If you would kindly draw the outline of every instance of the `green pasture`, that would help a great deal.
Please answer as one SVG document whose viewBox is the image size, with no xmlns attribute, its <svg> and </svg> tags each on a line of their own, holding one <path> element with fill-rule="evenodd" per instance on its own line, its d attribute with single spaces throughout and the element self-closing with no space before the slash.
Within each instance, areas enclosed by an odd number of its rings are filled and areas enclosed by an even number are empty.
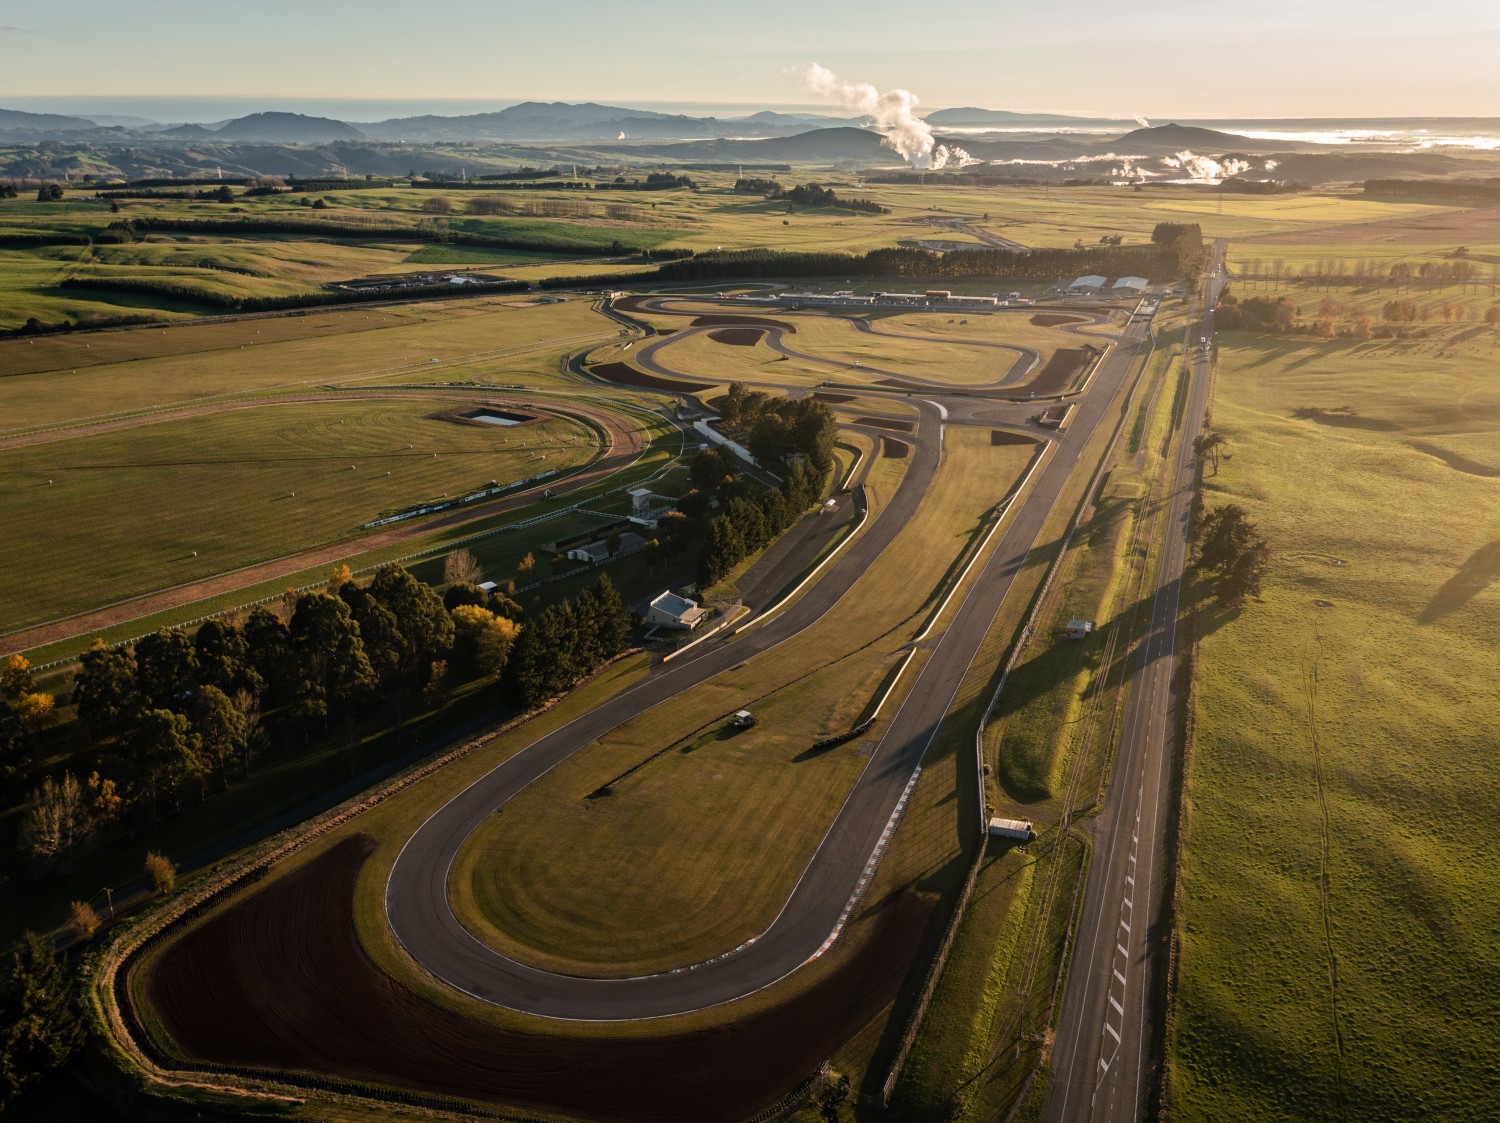
<svg viewBox="0 0 1500 1123">
<path fill-rule="evenodd" d="M 938 587 L 991 508 L 1020 473 L 1032 454 L 1029 446 L 990 446 L 987 430 L 948 428 L 948 454 L 926 502 L 890 549 L 832 611 L 799 636 L 624 725 L 548 774 L 469 840 L 451 875 L 455 908 L 473 931 L 522 958 L 566 970 L 626 974 L 680 966 L 719 954 L 764 930 L 778 912 L 865 760 L 861 741 L 815 753 L 813 743 L 851 728 L 898 658 L 903 644 L 921 629 Z M 723 726 L 729 714 L 752 707 L 762 719 L 751 731 L 728 733 Z M 603 796 L 588 798 L 610 779 L 658 752 L 663 753 Z"/>
<path fill-rule="evenodd" d="M 1233 456 L 1208 483 L 1208 502 L 1244 504 L 1275 552 L 1264 596 L 1236 614 L 1208 613 L 1199 651 L 1195 742 L 1187 776 L 1177 1008 L 1169 1049 L 1171 1104 L 1179 1119 L 1485 1119 L 1493 1115 L 1500 1021 L 1490 997 L 1500 988 L 1500 894 L 1491 873 L 1500 851 L 1492 732 L 1499 717 L 1491 672 L 1500 626 L 1500 480 L 1496 480 L 1500 392 L 1489 375 L 1500 352 L 1493 339 L 1451 329 L 1439 339 L 1413 344 L 1313 344 L 1244 335 L 1225 341 L 1214 407 L 1214 423 L 1229 439 Z"/>
<path fill-rule="evenodd" d="M 440 582 L 443 556 L 460 545 L 478 557 L 487 578 L 501 583 L 518 578 L 518 563 L 529 551 L 539 560 L 534 580 L 553 576 L 545 561 L 545 544 L 565 534 L 603 524 L 599 517 L 565 515 L 517 531 L 515 524 L 533 516 L 586 500 L 591 508 L 607 510 L 619 502 L 614 490 L 649 480 L 655 489 L 678 487 L 678 470 L 669 467 L 682 445 L 680 434 L 660 422 L 641 419 L 653 442 L 634 466 L 583 489 L 536 501 L 520 510 L 477 517 L 472 521 L 422 532 L 420 523 L 410 524 L 419 531 L 414 537 L 376 548 L 362 548 L 358 538 L 349 542 L 349 552 L 338 559 L 360 575 L 388 561 L 399 561 L 428 582 Z M 171 626 L 281 595 L 286 589 L 321 584 L 334 566 L 322 563 L 301 568 L 276 579 L 247 585 L 97 631 L 109 643 L 125 641 L 161 627 Z M 26 652 L 34 664 L 76 656 L 85 641 L 74 637 Z M 610 573 L 627 597 L 642 582 L 631 564 L 641 561 L 638 555 L 611 564 Z M 575 576 L 546 587 L 547 595 L 574 593 Z M 538 594 L 532 593 L 523 598 L 531 606 Z"/>
<path fill-rule="evenodd" d="M 409 504 L 463 494 L 497 479 L 503 483 L 585 462 L 598 447 L 594 431 L 566 419 L 512 429 L 448 422 L 430 416 L 446 409 L 478 403 L 456 396 L 447 400 L 362 398 L 344 402 L 267 403 L 189 418 L 0 451 L 0 521 L 19 530 L 0 541 L 0 561 L 11 575 L 0 595 L 0 621 L 13 628 L 358 534 L 362 524 Z"/>
<path fill-rule="evenodd" d="M 356 308 L 315 313 L 72 336 L 0 340 L 0 375 L 27 375 L 4 378 L 5 429 L 56 427 L 126 412 L 189 406 L 222 397 L 271 390 L 310 392 L 332 384 L 462 381 L 482 376 L 495 381 L 535 385 L 542 381 L 559 382 L 558 365 L 562 353 L 619 333 L 619 326 L 594 312 L 589 301 L 567 301 L 543 305 L 511 297 L 459 303 L 435 302 L 380 309 Z"/>
</svg>

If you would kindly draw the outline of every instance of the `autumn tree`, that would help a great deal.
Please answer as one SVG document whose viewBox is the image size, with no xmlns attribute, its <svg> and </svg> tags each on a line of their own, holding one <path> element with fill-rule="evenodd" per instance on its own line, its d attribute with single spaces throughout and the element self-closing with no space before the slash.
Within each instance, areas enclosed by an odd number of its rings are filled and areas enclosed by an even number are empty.
<svg viewBox="0 0 1500 1123">
<path fill-rule="evenodd" d="M 75 900 L 70 904 L 66 928 L 73 937 L 80 941 L 86 941 L 92 938 L 100 926 L 100 919 L 96 911 L 89 903 Z"/>
<path fill-rule="evenodd" d="M 9 657 L 0 673 L 0 695 L 14 702 L 27 694 L 35 692 L 36 687 L 29 660 L 22 654 L 14 654 Z"/>
<path fill-rule="evenodd" d="M 483 580 L 483 571 L 475 555 L 467 549 L 459 549 L 449 553 L 444 559 L 444 582 L 449 585 L 464 583 L 476 585 Z"/>
<path fill-rule="evenodd" d="M 20 839 L 22 847 L 31 858 L 42 862 L 66 857 L 87 838 L 92 828 L 92 819 L 84 790 L 73 773 L 65 772 L 60 782 L 49 776 L 44 778 L 41 785 L 32 792 L 21 826 Z"/>
<path fill-rule="evenodd" d="M 165 855 L 153 851 L 147 853 L 144 864 L 145 875 L 154 892 L 160 895 L 170 894 L 175 887 L 177 868 Z"/>
</svg>

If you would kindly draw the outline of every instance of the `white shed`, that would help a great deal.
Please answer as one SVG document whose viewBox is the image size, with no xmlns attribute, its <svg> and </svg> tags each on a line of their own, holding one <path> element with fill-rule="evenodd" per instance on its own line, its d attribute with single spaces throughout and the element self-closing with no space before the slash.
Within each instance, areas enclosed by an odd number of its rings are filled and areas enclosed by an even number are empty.
<svg viewBox="0 0 1500 1123">
<path fill-rule="evenodd" d="M 1149 286 L 1149 281 L 1145 278 L 1133 276 L 1125 276 L 1117 279 L 1111 289 L 1134 294 L 1142 293 Z"/>
<path fill-rule="evenodd" d="M 1032 824 L 1029 820 L 1002 818 L 993 818 L 989 821 L 988 832 L 991 836 L 1027 842 L 1031 841 L 1036 837 Z"/>
<path fill-rule="evenodd" d="M 1103 289 L 1106 283 L 1106 277 L 1099 275 L 1086 275 L 1076 278 L 1068 287 L 1068 293 L 1081 294 L 1096 293 Z"/>
<path fill-rule="evenodd" d="M 1071 618 L 1067 625 L 1067 634 L 1069 639 L 1084 639 L 1093 631 L 1094 626 L 1093 622 L 1077 618 Z"/>
<path fill-rule="evenodd" d="M 647 624 L 692 631 L 707 615 L 707 610 L 687 598 L 665 591 L 648 602 L 645 618 Z"/>
</svg>

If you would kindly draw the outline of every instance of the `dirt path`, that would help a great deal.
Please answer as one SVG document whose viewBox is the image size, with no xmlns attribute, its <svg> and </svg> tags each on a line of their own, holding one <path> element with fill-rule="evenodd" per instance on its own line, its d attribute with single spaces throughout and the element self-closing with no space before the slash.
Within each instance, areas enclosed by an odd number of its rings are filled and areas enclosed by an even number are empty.
<svg viewBox="0 0 1500 1123">
<path fill-rule="evenodd" d="M 132 619 L 145 617 L 321 566 L 331 567 L 351 556 L 422 537 L 438 530 L 466 525 L 531 504 L 541 488 L 533 487 L 506 497 L 431 518 L 415 520 L 368 535 L 332 543 L 174 587 L 145 594 L 89 611 L 0 636 L 0 654 L 9 654 L 71 639 L 86 637 Z M 551 487 L 555 493 L 572 493 L 634 464 L 648 445 L 643 435 L 617 415 L 597 407 L 568 403 L 566 408 L 548 405 L 547 412 L 589 419 L 603 427 L 609 439 L 608 449 L 580 472 Z M 220 407 L 204 407 L 203 412 L 214 412 Z"/>
</svg>

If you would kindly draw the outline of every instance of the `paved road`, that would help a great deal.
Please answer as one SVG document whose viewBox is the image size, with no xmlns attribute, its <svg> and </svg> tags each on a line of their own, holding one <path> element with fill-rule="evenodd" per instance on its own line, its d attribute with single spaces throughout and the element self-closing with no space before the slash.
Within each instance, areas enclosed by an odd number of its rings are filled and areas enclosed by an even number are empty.
<svg viewBox="0 0 1500 1123">
<path fill-rule="evenodd" d="M 1203 300 L 1204 329 L 1190 336 L 1194 364 L 1178 457 L 1166 497 L 1165 530 L 1147 634 L 1132 657 L 1138 661 L 1130 684 L 1110 790 L 1103 809 L 1092 823 L 1093 850 L 1068 985 L 1061 1008 L 1053 1054 L 1053 1074 L 1043 1114 L 1048 1123 L 1096 1120 L 1129 1123 L 1144 1116 L 1155 1062 L 1160 1056 L 1160 1005 L 1164 991 L 1169 932 L 1163 917 L 1166 882 L 1165 856 L 1172 762 L 1175 757 L 1181 698 L 1176 679 L 1178 607 L 1188 552 L 1191 502 L 1196 466 L 1191 440 L 1202 428 L 1209 379 L 1208 360 L 1197 345 L 1200 335 L 1212 339 L 1212 309 L 1223 280 L 1220 243 Z"/>
<path fill-rule="evenodd" d="M 920 414 L 913 459 L 902 485 L 878 517 L 802 599 L 774 620 L 735 639 L 687 656 L 511 757 L 435 812 L 408 841 L 391 872 L 386 893 L 387 920 L 402 946 L 435 977 L 487 1001 L 543 1016 L 579 1020 L 627 1020 L 671 1015 L 724 1003 L 770 985 L 809 961 L 833 934 L 895 806 L 940 725 L 1005 596 L 1122 382 L 1133 368 L 1148 325 L 1132 323 L 1096 377 L 1068 430 L 1060 436 L 945 633 L 926 641 L 933 651 L 778 918 L 746 949 L 689 970 L 629 979 L 578 978 L 541 971 L 500 954 L 467 933 L 450 908 L 446 883 L 453 859 L 466 837 L 515 795 L 557 764 L 619 724 L 744 660 L 772 649 L 828 612 L 898 534 L 926 493 L 941 455 L 941 405 L 914 399 Z"/>
</svg>

